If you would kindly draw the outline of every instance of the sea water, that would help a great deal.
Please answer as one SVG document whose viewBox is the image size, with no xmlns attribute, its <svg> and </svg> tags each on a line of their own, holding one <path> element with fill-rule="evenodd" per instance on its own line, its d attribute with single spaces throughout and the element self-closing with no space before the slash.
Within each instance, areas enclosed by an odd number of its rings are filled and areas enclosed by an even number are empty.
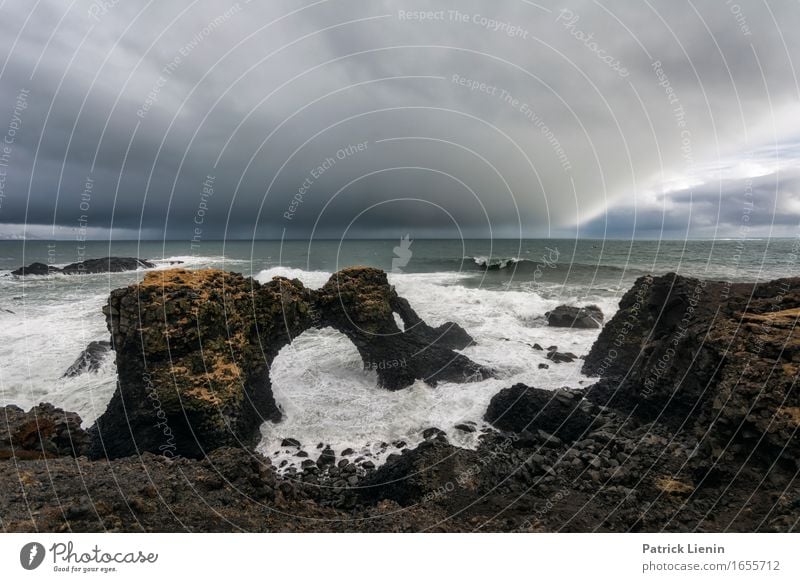
<svg viewBox="0 0 800 582">
<path fill-rule="evenodd" d="M 482 429 L 488 429 L 482 418 L 493 395 L 518 382 L 545 389 L 587 387 L 593 380 L 580 374 L 582 360 L 554 365 L 532 345 L 558 346 L 559 351 L 585 355 L 600 331 L 549 328 L 544 313 L 558 305 L 598 305 L 607 319 L 613 316 L 620 298 L 640 275 L 673 272 L 710 279 L 734 281 L 768 280 L 797 273 L 791 259 L 793 240 L 691 241 L 596 241 L 541 240 L 458 241 L 402 240 L 380 241 L 205 241 L 199 249 L 181 241 L 84 242 L 78 257 L 76 243 L 67 241 L 0 241 L 0 405 L 13 404 L 26 408 L 45 401 L 80 414 L 87 427 L 104 411 L 116 386 L 113 357 L 108 357 L 97 372 L 63 379 L 64 372 L 90 341 L 108 339 L 102 308 L 111 290 L 140 281 L 146 270 L 114 274 L 14 278 L 9 271 L 35 261 L 61 266 L 87 257 L 134 256 L 153 261 L 159 270 L 179 266 L 193 269 L 220 268 L 243 273 L 264 282 L 277 275 L 298 278 L 311 288 L 321 287 L 336 270 L 358 264 L 386 269 L 390 281 L 425 321 L 434 327 L 451 320 L 464 327 L 478 342 L 461 353 L 495 371 L 496 378 L 466 384 L 442 383 L 433 388 L 420 381 L 406 389 L 392 392 L 378 388 L 375 370 L 365 370 L 354 347 L 342 334 L 330 329 L 307 331 L 280 352 L 271 369 L 273 391 L 284 416 L 280 423 L 264 423 L 259 450 L 277 461 L 297 462 L 294 449 L 280 447 L 283 438 L 299 439 L 312 460 L 320 454 L 319 444 L 366 453 L 379 462 L 404 442 L 410 447 L 422 440 L 422 431 L 433 426 L 445 431 L 453 444 L 473 448 Z M 474 425 L 476 432 L 457 430 L 456 425 Z"/>
</svg>

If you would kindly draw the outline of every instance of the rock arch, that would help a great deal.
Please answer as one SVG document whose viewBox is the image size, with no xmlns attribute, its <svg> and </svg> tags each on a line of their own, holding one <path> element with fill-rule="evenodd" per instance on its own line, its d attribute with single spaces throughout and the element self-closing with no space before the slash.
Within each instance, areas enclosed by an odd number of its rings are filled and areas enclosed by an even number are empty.
<svg viewBox="0 0 800 582">
<path fill-rule="evenodd" d="M 398 296 L 383 271 L 366 267 L 355 267 L 339 271 L 319 290 L 308 290 L 299 280 L 277 277 L 264 285 L 238 274 L 215 270 L 192 271 L 177 269 L 148 273 L 142 283 L 113 291 L 104 310 L 116 355 L 118 384 L 109 406 L 90 431 L 92 436 L 91 456 L 115 458 L 148 451 L 168 455 L 199 457 L 220 446 L 252 446 L 258 438 L 258 428 L 264 420 L 280 420 L 280 413 L 272 394 L 269 369 L 280 350 L 303 332 L 314 327 L 331 327 L 346 335 L 355 346 L 365 364 L 377 370 L 379 384 L 386 389 L 399 390 L 420 379 L 435 385 L 439 381 L 464 382 L 489 376 L 492 372 L 456 352 L 474 342 L 468 333 L 454 323 L 432 328 L 420 319 L 406 300 Z M 406 329 L 401 331 L 393 318 L 396 311 L 402 319 Z"/>
</svg>

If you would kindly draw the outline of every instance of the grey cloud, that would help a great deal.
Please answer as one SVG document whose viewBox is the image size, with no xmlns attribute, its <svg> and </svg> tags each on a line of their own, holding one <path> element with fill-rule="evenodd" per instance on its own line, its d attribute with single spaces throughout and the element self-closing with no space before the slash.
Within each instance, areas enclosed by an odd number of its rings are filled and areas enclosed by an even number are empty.
<svg viewBox="0 0 800 582">
<path fill-rule="evenodd" d="M 119 2 L 93 20 L 88 13 L 100 4 L 82 0 L 71 10 L 61 2 L 10 0 L 2 7 L 0 54 L 8 59 L 0 85 L 0 135 L 20 88 L 30 88 L 31 98 L 8 172 L 0 224 L 52 224 L 70 229 L 84 214 L 92 226 L 178 238 L 193 234 L 205 178 L 214 175 L 214 191 L 201 227 L 205 237 L 306 237 L 316 225 L 318 236 L 339 237 L 347 227 L 355 237 L 414 231 L 414 236 L 457 235 L 454 223 L 468 236 L 537 236 L 583 228 L 596 233 L 598 214 L 607 208 L 618 233 L 631 225 L 630 211 L 617 206 L 662 171 L 679 173 L 718 157 L 773 144 L 789 128 L 787 108 L 799 102 L 793 65 L 799 54 L 794 27 L 800 14 L 797 4 L 745 4 L 739 20 L 725 3 L 587 1 L 542 4 L 546 11 L 525 2 L 413 2 L 367 1 L 218 3 L 213 1 L 154 3 Z M 314 181 L 288 220 L 285 216 L 313 168 L 342 148 L 368 141 L 367 150 L 338 161 Z M 426 22 L 400 20 L 398 10 L 444 10 L 444 19 Z M 695 198 L 693 221 L 716 217 L 713 202 Z M 678 102 L 671 103 L 651 64 L 658 59 Z M 89 211 L 81 210 L 81 194 L 88 175 L 95 184 Z M 473 91 L 452 81 L 454 74 L 497 89 Z M 775 203 L 792 205 L 793 191 L 782 184 Z M 625 78 L 605 64 L 595 49 L 630 72 Z M 676 233 L 685 217 L 676 210 L 668 215 Z M 672 109 L 678 104 L 685 110 L 685 129 Z M 502 24 L 518 27 L 519 36 L 504 35 Z M 451 19 L 448 10 L 459 10 L 467 20 Z M 496 31 L 476 14 L 498 22 Z M 391 202 L 398 198 L 419 198 L 422 202 Z M 353 180 L 334 201 L 331 195 Z M 677 210 L 688 206 L 673 198 Z"/>
<path fill-rule="evenodd" d="M 636 236 L 652 238 L 673 237 L 708 238 L 718 236 L 796 236 L 800 226 L 800 169 L 750 178 L 720 181 L 689 189 L 661 195 L 654 201 L 640 206 L 622 205 L 610 209 L 597 218 L 582 226 L 582 235 L 595 237 L 630 238 Z"/>
</svg>

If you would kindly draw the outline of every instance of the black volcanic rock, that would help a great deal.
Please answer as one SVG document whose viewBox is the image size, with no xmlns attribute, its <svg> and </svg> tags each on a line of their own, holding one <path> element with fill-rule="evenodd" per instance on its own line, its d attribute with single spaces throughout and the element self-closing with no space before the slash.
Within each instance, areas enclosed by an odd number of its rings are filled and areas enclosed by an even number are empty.
<svg viewBox="0 0 800 582">
<path fill-rule="evenodd" d="M 669 274 L 659 277 L 641 277 L 620 302 L 620 309 L 606 325 L 585 360 L 583 370 L 585 374 L 600 376 L 600 381 L 589 389 L 587 397 L 598 403 L 633 412 L 645 421 L 656 420 L 674 427 L 693 430 L 703 439 L 701 444 L 719 455 L 726 451 L 734 455 L 757 446 L 765 458 L 779 455 L 793 463 L 800 459 L 800 449 L 796 435 L 800 422 L 800 393 L 795 386 L 800 366 L 800 278 L 785 279 L 759 284 L 734 284 L 700 280 Z"/>
<path fill-rule="evenodd" d="M 143 259 L 124 257 L 108 257 L 99 259 L 91 259 L 66 265 L 63 269 L 41 263 L 34 263 L 26 267 L 21 267 L 10 274 L 17 276 L 41 276 L 60 273 L 68 275 L 85 274 L 113 273 L 130 271 L 142 268 L 152 268 L 156 266 L 152 263 Z"/>
<path fill-rule="evenodd" d="M 485 420 L 501 430 L 519 433 L 525 431 L 534 432 L 542 430 L 568 442 L 581 438 L 592 429 L 594 416 L 586 412 L 588 403 L 582 403 L 583 394 L 579 391 L 558 390 L 554 391 L 537 389 L 521 384 L 517 384 L 512 387 L 503 390 L 493 397 L 484 417 Z"/>
<path fill-rule="evenodd" d="M 324 287 L 315 293 L 315 308 L 322 316 L 321 327 L 330 326 L 345 334 L 356 347 L 366 366 L 376 370 L 380 386 L 390 390 L 403 389 L 419 378 L 432 385 L 440 381 L 463 382 L 483 379 L 491 376 L 492 372 L 452 349 L 462 349 L 474 341 L 456 324 L 448 324 L 436 329 L 427 326 L 389 284 L 385 272 L 365 267 L 354 267 L 335 273 Z M 393 312 L 398 313 L 405 323 L 405 329 L 400 331 L 394 319 Z"/>
<path fill-rule="evenodd" d="M 447 322 L 436 328 L 433 328 L 426 324 L 416 313 L 405 298 L 397 296 L 392 298 L 391 303 L 392 308 L 400 317 L 404 324 L 405 331 L 413 333 L 428 343 L 455 350 L 461 350 L 473 344 L 474 340 L 462 327 L 455 323 Z"/>
<path fill-rule="evenodd" d="M 61 270 L 65 274 L 86 274 L 115 273 L 136 270 L 140 268 L 154 268 L 154 264 L 143 259 L 124 257 L 109 257 L 98 259 L 91 259 L 75 263 L 66 266 Z"/>
<path fill-rule="evenodd" d="M 361 499 L 367 502 L 374 502 L 382 500 L 392 500 L 403 506 L 411 506 L 426 498 L 446 497 L 456 490 L 455 481 L 456 477 L 470 474 L 477 467 L 476 452 L 457 448 L 440 439 L 426 440 L 415 448 L 402 455 L 395 456 L 376 471 L 360 482 L 358 492 Z"/>
<path fill-rule="evenodd" d="M 681 423 L 699 411 L 714 396 L 709 387 L 723 362 L 723 351 L 708 335 L 720 315 L 726 319 L 734 314 L 723 294 L 723 284 L 669 274 L 661 277 L 641 277 L 621 300 L 619 310 L 604 328 L 584 361 L 583 370 L 585 374 L 603 378 L 591 389 L 590 396 L 596 401 L 627 410 L 636 409 L 638 415 L 650 420 L 657 418 Z"/>
<path fill-rule="evenodd" d="M 592 305 L 584 307 L 578 307 L 562 305 L 545 314 L 548 322 L 548 325 L 552 327 L 563 327 L 583 329 L 596 329 L 601 327 L 604 317 L 602 312 L 599 307 Z"/>
<path fill-rule="evenodd" d="M 323 449 L 316 463 L 319 467 L 330 466 L 334 465 L 336 461 L 336 456 L 335 451 L 328 446 Z"/>
<path fill-rule="evenodd" d="M 26 412 L 13 404 L 0 409 L 0 461 L 14 458 L 18 460 L 45 459 L 67 456 L 77 457 L 86 453 L 89 441 L 88 433 L 81 428 L 81 417 L 73 412 L 66 412 L 47 403 L 42 403 Z"/>
<path fill-rule="evenodd" d="M 312 324 L 307 305 L 308 293 L 299 281 L 278 280 L 263 286 L 240 275 L 216 270 L 189 271 L 177 269 L 149 272 L 140 284 L 113 291 L 104 310 L 116 357 L 118 385 L 107 408 L 90 430 L 92 437 L 91 458 L 122 457 L 146 451 L 172 456 L 202 457 L 210 451 L 223 446 L 253 446 L 259 438 L 258 427 L 266 420 L 279 420 L 281 415 L 272 394 L 269 372 L 270 363 L 284 345 Z"/>
<path fill-rule="evenodd" d="M 107 341 L 93 341 L 81 353 L 72 365 L 64 373 L 63 377 L 74 377 L 87 372 L 94 372 L 98 370 L 105 358 L 111 350 L 111 342 Z"/>
<path fill-rule="evenodd" d="M 31 275 L 38 276 L 43 276 L 55 273 L 60 272 L 60 269 L 43 263 L 36 262 L 26 267 L 21 267 L 11 272 L 12 275 L 19 276 L 27 276 Z"/>
<path fill-rule="evenodd" d="M 553 350 L 547 353 L 546 358 L 550 360 L 555 363 L 570 363 L 574 361 L 576 357 L 574 354 L 568 353 L 564 353 Z"/>
<path fill-rule="evenodd" d="M 436 427 L 431 427 L 426 429 L 422 433 L 422 437 L 427 440 L 432 439 L 437 439 L 446 438 L 446 432 Z"/>
<path fill-rule="evenodd" d="M 626 297 L 584 364 L 602 377 L 586 391 L 566 389 L 544 391 L 517 385 L 495 396 L 486 414 L 500 430 L 480 431 L 475 450 L 458 448 L 437 437 L 388 457 L 382 467 L 362 456 L 320 466 L 298 450 L 295 463 L 306 460 L 303 472 L 281 461 L 282 476 L 266 458 L 241 446 L 216 448 L 203 459 L 167 458 L 149 453 L 108 461 L 71 457 L 79 451 L 64 444 L 63 434 L 80 435 L 78 417 L 59 422 L 57 409 L 43 405 L 28 413 L 11 406 L 0 412 L 0 442 L 5 419 L 13 429 L 0 448 L 8 459 L 12 439 L 16 458 L 0 474 L 0 514 L 5 532 L 180 531 L 542 532 L 547 531 L 597 532 L 796 531 L 800 494 L 797 430 L 800 419 L 797 390 L 800 302 L 800 278 L 763 284 L 729 285 L 667 276 L 641 281 Z M 304 310 L 314 326 L 327 325 L 327 312 L 315 305 L 316 293 L 283 278 L 262 286 L 236 275 L 204 273 L 151 276 L 144 288 L 116 291 L 107 310 L 117 346 L 124 354 L 120 385 L 137 443 L 147 444 L 143 422 L 166 418 L 174 430 L 183 410 L 168 399 L 183 399 L 191 428 L 209 449 L 221 440 L 221 425 L 246 437 L 243 402 L 265 391 L 248 383 L 247 360 L 229 360 L 230 353 L 272 357 L 289 335 L 305 327 Z M 358 305 L 381 296 L 377 292 L 343 297 L 347 310 L 365 315 L 364 326 L 393 313 L 391 304 Z M 147 367 L 137 380 L 156 388 L 138 394 L 134 350 L 147 347 Z M 104 437 L 131 430 L 112 406 Z M 202 340 L 206 359 L 190 359 Z M 694 391 L 696 381 L 704 382 L 706 395 Z M 141 306 L 141 322 L 131 316 Z M 205 407 L 203 399 L 219 399 Z"/>
<path fill-rule="evenodd" d="M 253 446 L 260 436 L 259 427 L 265 420 L 277 421 L 282 417 L 273 397 L 268 369 L 281 349 L 309 328 L 332 327 L 346 335 L 358 349 L 365 366 L 376 370 L 380 386 L 393 390 L 402 389 L 420 379 L 433 385 L 440 381 L 464 382 L 490 375 L 489 371 L 443 344 L 464 346 L 472 341 L 463 330 L 445 331 L 443 342 L 420 320 L 403 331 L 398 328 L 393 314 L 398 309 L 410 321 L 417 316 L 388 283 L 386 273 L 373 268 L 356 267 L 336 272 L 321 290 L 306 289 L 300 281 L 277 277 L 264 285 L 240 275 L 216 270 L 191 271 L 176 269 L 148 273 L 140 284 L 113 291 L 104 310 L 116 355 L 119 384 L 106 411 L 91 430 L 93 436 L 92 457 L 120 457 L 143 451 L 199 457 L 220 446 Z"/>
</svg>

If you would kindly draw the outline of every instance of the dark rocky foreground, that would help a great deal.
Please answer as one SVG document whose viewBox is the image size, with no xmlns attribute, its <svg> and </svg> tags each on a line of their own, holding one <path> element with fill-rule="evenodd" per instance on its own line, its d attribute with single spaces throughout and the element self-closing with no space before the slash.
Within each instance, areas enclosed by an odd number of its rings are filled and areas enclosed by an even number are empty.
<svg viewBox="0 0 800 582">
<path fill-rule="evenodd" d="M 9 458 L 0 474 L 0 524 L 12 531 L 797 531 L 800 514 L 797 429 L 800 424 L 800 397 L 795 386 L 800 358 L 800 279 L 787 279 L 754 286 L 704 282 L 672 275 L 642 278 L 621 300 L 619 312 L 607 323 L 585 361 L 585 371 L 600 378 L 587 390 L 542 391 L 523 385 L 510 386 L 493 398 L 485 417 L 497 429 L 483 433 L 477 450 L 456 449 L 439 430 L 425 431 L 426 440 L 415 449 L 392 456 L 381 468 L 346 451 L 325 450 L 319 460 L 304 463 L 302 469 L 279 475 L 269 460 L 224 439 L 215 419 L 234 427 L 248 399 L 268 391 L 268 363 L 246 366 L 241 359 L 258 339 L 268 353 L 306 325 L 334 325 L 352 338 L 365 360 L 391 354 L 385 342 L 399 350 L 435 339 L 437 332 L 413 316 L 377 271 L 356 268 L 336 275 L 321 291 L 309 291 L 297 282 L 279 279 L 261 287 L 231 274 L 177 272 L 113 294 L 107 310 L 120 372 L 119 398 L 132 408 L 135 423 L 121 425 L 111 402 L 102 431 L 127 434 L 127 443 L 157 444 L 146 424 L 162 417 L 137 401 L 133 375 L 140 353 L 146 353 L 151 382 L 171 423 L 178 418 L 167 396 L 219 398 L 216 408 L 202 409 L 188 425 L 202 441 L 206 454 L 191 458 L 146 453 L 87 460 L 87 450 L 97 457 L 98 427 L 86 434 L 71 415 L 46 406 L 27 412 L 6 408 L 0 450 Z M 203 392 L 189 378 L 206 373 L 194 367 L 192 347 L 201 341 L 214 371 L 235 364 L 240 382 L 205 383 Z M 405 332 L 395 332 L 372 345 L 366 332 L 386 332 L 395 309 L 405 310 Z M 444 326 L 442 350 L 451 350 L 471 340 L 463 330 Z M 456 358 L 460 379 L 468 380 L 473 363 Z M 409 375 L 389 376 L 384 387 L 399 390 Z M 144 309 L 141 321 L 130 319 L 136 292 Z M 246 381 L 256 368 L 263 372 L 261 384 Z M 185 434 L 179 444 L 184 455 L 193 451 Z M 171 363 L 163 345 L 178 346 Z M 411 369 L 415 378 L 427 369 L 420 365 Z M 223 312 L 234 319 L 219 328 Z M 217 360 L 232 352 L 240 360 Z"/>
</svg>

